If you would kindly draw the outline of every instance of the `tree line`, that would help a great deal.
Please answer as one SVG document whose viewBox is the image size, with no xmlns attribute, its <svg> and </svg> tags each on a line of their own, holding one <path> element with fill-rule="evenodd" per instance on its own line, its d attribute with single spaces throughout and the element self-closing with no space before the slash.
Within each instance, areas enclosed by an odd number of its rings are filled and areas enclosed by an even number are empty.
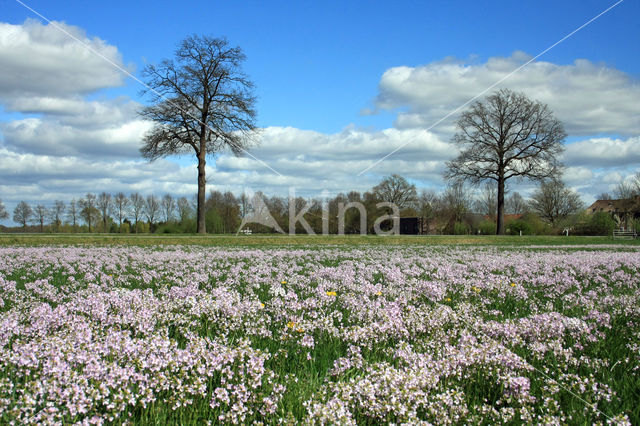
<svg viewBox="0 0 640 426">
<path fill-rule="evenodd" d="M 308 207 L 302 217 L 314 232 L 323 233 L 324 209 L 328 210 L 328 233 L 338 234 L 342 215 L 345 234 L 350 234 L 365 233 L 373 233 L 375 220 L 383 215 L 391 214 L 391 208 L 376 206 L 382 202 L 393 203 L 399 210 L 401 217 L 421 217 L 426 231 L 433 234 L 491 234 L 496 232 L 498 210 L 495 186 L 485 185 L 478 190 L 461 182 L 452 182 L 440 192 L 427 189 L 419 190 L 404 177 L 394 174 L 381 180 L 379 184 L 364 192 L 352 191 L 341 193 L 327 199 L 298 197 L 268 196 L 260 192 L 254 194 L 263 202 L 269 213 L 284 232 L 290 233 L 289 222 L 291 211 L 297 213 Z M 36 232 L 191 233 L 197 232 L 196 200 L 164 194 L 163 196 L 103 192 L 99 194 L 87 193 L 84 197 L 66 202 L 57 199 L 49 208 L 43 204 L 32 206 L 23 200 L 13 210 L 13 221 L 21 225 L 17 230 Z M 583 214 L 585 206 L 578 194 L 557 180 L 544 181 L 533 193 L 530 199 L 526 199 L 517 192 L 509 192 L 505 198 L 504 213 L 512 218 L 505 223 L 506 233 L 545 234 L 559 233 L 568 226 L 579 231 L 581 226 L 585 233 L 607 233 L 615 225 L 610 217 Z M 236 195 L 231 192 L 211 191 L 205 201 L 205 222 L 209 233 L 224 234 L 236 233 L 244 217 L 252 213 L 254 207 L 253 198 L 244 193 Z M 640 194 L 640 172 L 634 182 L 621 184 L 614 192 L 614 196 L 633 197 Z M 270 233 L 276 231 L 264 225 L 250 222 L 245 228 L 257 233 Z M 9 214 L 0 200 L 0 218 L 7 219 Z M 358 208 L 343 209 L 349 203 L 359 203 L 363 208 L 363 216 Z M 306 233 L 302 222 L 297 222 L 295 233 Z"/>
</svg>

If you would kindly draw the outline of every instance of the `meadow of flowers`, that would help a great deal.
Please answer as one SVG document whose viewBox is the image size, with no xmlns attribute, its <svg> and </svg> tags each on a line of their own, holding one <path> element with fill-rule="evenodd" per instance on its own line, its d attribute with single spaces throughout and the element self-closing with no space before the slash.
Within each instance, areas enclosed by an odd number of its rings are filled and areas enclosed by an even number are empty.
<svg viewBox="0 0 640 426">
<path fill-rule="evenodd" d="M 538 423 L 563 424 L 640 422 L 640 253 L 635 247 L 531 248 L 390 246 L 273 248 L 137 247 L 57 247 L 0 247 L 0 423 L 131 424 L 281 423 L 338 424 L 419 423 L 450 424 Z"/>
</svg>

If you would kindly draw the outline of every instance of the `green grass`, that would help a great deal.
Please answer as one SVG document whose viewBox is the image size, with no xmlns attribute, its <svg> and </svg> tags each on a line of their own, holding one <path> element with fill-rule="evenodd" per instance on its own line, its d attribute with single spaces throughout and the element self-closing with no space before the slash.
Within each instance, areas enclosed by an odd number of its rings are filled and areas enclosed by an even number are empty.
<svg viewBox="0 0 640 426">
<path fill-rule="evenodd" d="M 640 239 L 632 240 L 615 240 L 611 237 L 553 236 L 489 236 L 485 235 L 475 236 L 433 235 L 423 236 L 403 235 L 399 236 L 355 235 L 237 235 L 174 235 L 136 234 L 129 235 L 115 234 L 0 234 L 0 246 L 22 245 L 35 246 L 58 244 L 73 245 L 131 245 L 138 246 L 161 245 L 241 246 L 260 246 L 339 245 L 468 245 L 478 246 L 483 245 L 508 246 L 543 245 L 588 245 L 611 244 L 640 246 Z"/>
</svg>

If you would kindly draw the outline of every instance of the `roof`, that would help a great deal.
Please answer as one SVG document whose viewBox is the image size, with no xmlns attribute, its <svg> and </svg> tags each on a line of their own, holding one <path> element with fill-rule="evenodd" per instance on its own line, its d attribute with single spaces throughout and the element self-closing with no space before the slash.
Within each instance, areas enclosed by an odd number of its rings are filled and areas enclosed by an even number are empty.
<svg viewBox="0 0 640 426">
<path fill-rule="evenodd" d="M 586 209 L 589 213 L 593 213 L 598 211 L 613 212 L 623 212 L 634 208 L 634 206 L 640 199 L 640 197 L 636 197 L 635 203 L 634 204 L 634 199 L 627 199 L 605 200 L 597 200 L 590 206 Z"/>
</svg>

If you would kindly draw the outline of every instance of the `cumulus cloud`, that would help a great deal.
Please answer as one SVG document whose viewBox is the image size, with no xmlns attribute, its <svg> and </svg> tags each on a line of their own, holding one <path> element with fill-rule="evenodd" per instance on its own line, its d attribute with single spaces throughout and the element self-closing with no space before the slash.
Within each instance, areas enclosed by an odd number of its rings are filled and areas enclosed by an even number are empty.
<svg viewBox="0 0 640 426">
<path fill-rule="evenodd" d="M 18 153 L 65 157 L 73 156 L 126 157 L 137 156 L 141 137 L 151 126 L 137 117 L 136 112 L 140 105 L 127 98 L 96 100 L 87 100 L 86 96 L 94 94 L 101 89 L 124 85 L 125 75 L 104 58 L 121 67 L 125 67 L 118 49 L 97 38 L 89 38 L 81 28 L 61 23 L 44 25 L 34 20 L 27 20 L 22 25 L 0 24 L 0 63 L 4 64 L 0 78 L 0 101 L 6 111 L 30 114 L 35 116 L 0 123 L 3 145 Z M 56 25 L 85 44 L 85 46 L 59 30 Z"/>
<path fill-rule="evenodd" d="M 640 165 L 640 135 L 626 139 L 600 138 L 594 138 L 572 143 L 566 145 L 566 150 L 563 156 L 564 162 L 569 165 L 581 165 L 593 167 L 620 167 L 634 165 Z"/>
<path fill-rule="evenodd" d="M 4 145 L 18 152 L 38 154 L 53 156 L 118 157 L 134 157 L 139 156 L 140 141 L 145 132 L 150 129 L 151 123 L 128 116 L 128 121 L 119 121 L 112 118 L 105 123 L 101 115 L 95 115 L 93 121 L 88 113 L 68 120 L 59 120 L 51 117 L 39 118 L 28 118 L 16 120 L 0 124 L 0 129 L 4 137 Z M 107 109 L 117 117 L 118 107 Z"/>
<path fill-rule="evenodd" d="M 549 105 L 571 135 L 617 134 L 626 135 L 637 135 L 640 131 L 640 81 L 621 71 L 580 58 L 569 65 L 560 65 L 542 61 L 533 62 L 504 81 L 497 88 L 505 87 L 526 93 L 530 98 L 538 100 Z M 384 73 L 379 84 L 379 93 L 374 102 L 378 110 L 400 110 L 395 125 L 400 128 L 428 127 L 515 70 L 531 58 L 523 52 L 515 52 L 511 57 L 492 57 L 484 63 L 470 63 L 449 59 L 416 67 L 403 66 L 391 68 Z M 445 133 L 453 133 L 455 114 L 435 130 Z"/>
<path fill-rule="evenodd" d="M 0 95 L 3 99 L 22 98 L 31 96 L 64 98 L 73 95 L 92 93 L 100 89 L 122 85 L 125 78 L 124 74 L 95 53 L 96 52 L 123 68 L 127 68 L 124 64 L 117 48 L 98 38 L 88 38 L 83 29 L 60 22 L 54 24 L 92 48 L 93 52 L 50 24 L 45 25 L 35 20 L 27 20 L 20 26 L 0 22 L 0 62 L 3 68 L 0 74 Z"/>
</svg>

